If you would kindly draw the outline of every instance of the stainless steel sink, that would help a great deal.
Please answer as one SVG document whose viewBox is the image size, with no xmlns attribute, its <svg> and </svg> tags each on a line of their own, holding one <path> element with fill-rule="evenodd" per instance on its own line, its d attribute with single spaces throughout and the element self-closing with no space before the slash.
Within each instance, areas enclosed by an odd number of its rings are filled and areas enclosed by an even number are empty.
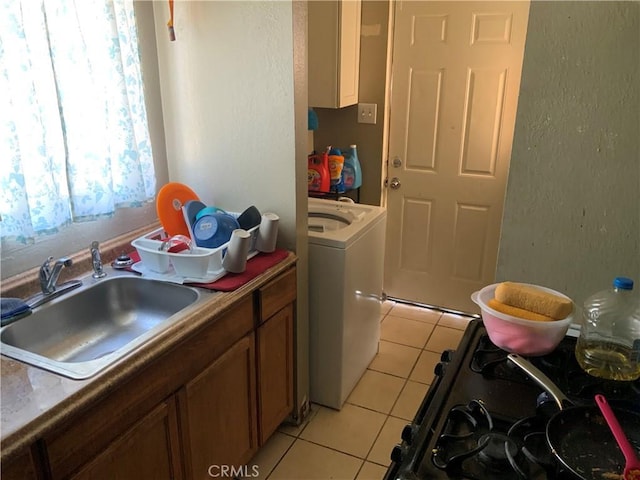
<svg viewBox="0 0 640 480">
<path fill-rule="evenodd" d="M 79 288 L 36 309 L 31 315 L 0 329 L 0 343 L 1 353 L 9 357 L 76 379 L 88 378 L 134 350 L 179 318 L 179 312 L 200 299 L 203 293 L 197 289 L 133 276 L 112 276 Z"/>
</svg>

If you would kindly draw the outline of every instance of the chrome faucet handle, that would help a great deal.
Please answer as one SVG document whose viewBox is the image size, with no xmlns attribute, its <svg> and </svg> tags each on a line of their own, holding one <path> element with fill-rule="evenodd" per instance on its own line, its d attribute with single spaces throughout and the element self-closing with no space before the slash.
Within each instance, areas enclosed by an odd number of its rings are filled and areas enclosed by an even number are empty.
<svg viewBox="0 0 640 480">
<path fill-rule="evenodd" d="M 53 256 L 49 256 L 43 263 L 40 268 L 39 273 L 39 277 L 41 289 L 45 294 L 48 287 L 47 285 L 51 276 L 51 263 L 53 260 Z"/>
<path fill-rule="evenodd" d="M 53 256 L 49 256 L 43 263 L 41 267 L 41 271 L 45 272 L 47 275 L 47 277 L 50 273 L 51 263 L 52 262 L 54 258 Z"/>
<path fill-rule="evenodd" d="M 73 263 L 72 259 L 68 257 L 60 257 L 55 263 L 54 267 L 59 264 L 62 266 L 68 267 L 72 265 Z"/>
<path fill-rule="evenodd" d="M 52 269 L 51 264 L 53 258 L 51 255 L 41 266 L 39 272 L 39 277 L 42 293 L 46 295 L 53 293 L 56 289 L 56 283 L 63 267 L 70 267 L 73 263 L 72 259 L 67 257 L 62 257 L 55 261 Z"/>
<path fill-rule="evenodd" d="M 104 278 L 107 274 L 104 272 L 99 249 L 99 241 L 93 241 L 91 245 L 90 250 L 92 260 L 92 264 L 94 272 L 91 276 L 95 279 Z"/>
</svg>

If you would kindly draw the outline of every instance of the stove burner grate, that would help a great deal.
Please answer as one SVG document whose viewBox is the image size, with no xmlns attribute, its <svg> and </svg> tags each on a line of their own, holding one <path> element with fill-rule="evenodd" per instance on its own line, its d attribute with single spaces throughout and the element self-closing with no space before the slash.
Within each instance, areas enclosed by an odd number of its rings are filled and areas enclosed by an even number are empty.
<svg viewBox="0 0 640 480">
<path fill-rule="evenodd" d="M 492 343 L 487 335 L 483 335 L 478 339 L 478 344 L 473 354 L 471 365 L 471 370 L 477 373 L 481 373 L 484 375 L 495 375 L 495 370 L 500 367 L 501 364 L 505 363 L 507 352 L 499 348 Z"/>
<path fill-rule="evenodd" d="M 493 430 L 493 420 L 481 401 L 472 400 L 467 406 L 460 405 L 453 407 L 450 411 L 442 433 L 439 437 L 433 453 L 433 462 L 439 468 L 445 470 L 460 470 L 462 462 L 466 459 L 475 455 L 486 447 L 489 439 L 486 435 Z"/>
<path fill-rule="evenodd" d="M 508 352 L 499 348 L 493 344 L 487 335 L 482 335 L 479 339 L 471 360 L 471 370 L 486 377 L 511 380 L 526 384 L 530 382 L 524 372 L 507 360 Z M 560 386 L 566 386 L 568 378 L 567 367 L 573 359 L 573 348 L 565 348 L 560 347 L 553 352 L 542 357 L 533 357 L 528 359 L 542 370 Z M 577 362 L 575 366 L 579 368 Z"/>
<path fill-rule="evenodd" d="M 518 445 L 518 451 L 522 455 L 512 455 L 507 452 L 509 462 L 514 471 L 523 479 L 536 478 L 544 479 L 549 478 L 558 478 L 560 474 L 559 465 L 549 447 L 546 438 L 546 430 L 547 418 L 542 416 L 535 416 L 522 419 L 513 424 L 507 433 L 508 437 Z"/>
<path fill-rule="evenodd" d="M 496 423 L 481 400 L 473 400 L 466 405 L 457 405 L 450 410 L 441 434 L 438 438 L 432 454 L 432 462 L 437 468 L 446 471 L 448 475 L 458 478 L 472 479 L 491 478 L 498 480 L 509 480 L 518 478 L 510 465 L 510 458 L 519 456 L 518 452 L 520 447 L 517 442 L 506 434 L 507 426 Z"/>
<path fill-rule="evenodd" d="M 515 456 L 518 451 L 518 447 L 516 443 L 507 436 L 501 433 L 489 432 L 481 436 L 478 443 L 485 446 L 479 451 L 479 459 L 487 465 L 498 468 L 506 462 L 511 457 Z"/>
<path fill-rule="evenodd" d="M 543 416 L 524 418 L 510 425 L 506 422 L 494 420 L 481 400 L 473 400 L 466 405 L 457 405 L 450 410 L 444 426 L 432 452 L 432 463 L 439 469 L 444 471 L 452 478 L 476 479 L 491 478 L 497 480 L 547 480 L 563 478 L 563 472 L 547 444 L 545 430 L 547 418 Z"/>
</svg>

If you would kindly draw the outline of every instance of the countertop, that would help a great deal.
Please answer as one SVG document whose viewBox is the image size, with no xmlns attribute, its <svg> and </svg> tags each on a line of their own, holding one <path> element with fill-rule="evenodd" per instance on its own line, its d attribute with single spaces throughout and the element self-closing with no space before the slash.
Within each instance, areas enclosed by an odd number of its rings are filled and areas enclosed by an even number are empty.
<svg viewBox="0 0 640 480">
<path fill-rule="evenodd" d="M 292 252 L 285 259 L 233 292 L 212 292 L 201 289 L 208 298 L 183 310 L 179 319 L 131 354 L 119 360 L 98 374 L 86 380 L 72 380 L 3 356 L 0 357 L 1 381 L 0 390 L 0 439 L 1 461 L 8 460 L 38 439 L 50 432 L 67 420 L 77 409 L 88 406 L 122 384 L 160 355 L 172 348 L 211 321 L 212 317 L 224 312 L 238 301 L 294 265 L 297 259 Z"/>
</svg>

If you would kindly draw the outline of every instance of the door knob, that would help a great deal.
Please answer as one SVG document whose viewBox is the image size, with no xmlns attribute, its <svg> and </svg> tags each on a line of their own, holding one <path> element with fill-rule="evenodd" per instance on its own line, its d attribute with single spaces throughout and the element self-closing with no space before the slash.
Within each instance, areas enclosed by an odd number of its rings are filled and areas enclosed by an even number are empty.
<svg viewBox="0 0 640 480">
<path fill-rule="evenodd" d="M 393 159 L 392 164 L 394 168 L 398 168 L 402 166 L 402 161 L 400 157 L 397 156 Z"/>
<path fill-rule="evenodd" d="M 395 189 L 399 189 L 401 185 L 400 181 L 397 177 L 393 177 L 390 183 L 390 188 Z"/>
</svg>

